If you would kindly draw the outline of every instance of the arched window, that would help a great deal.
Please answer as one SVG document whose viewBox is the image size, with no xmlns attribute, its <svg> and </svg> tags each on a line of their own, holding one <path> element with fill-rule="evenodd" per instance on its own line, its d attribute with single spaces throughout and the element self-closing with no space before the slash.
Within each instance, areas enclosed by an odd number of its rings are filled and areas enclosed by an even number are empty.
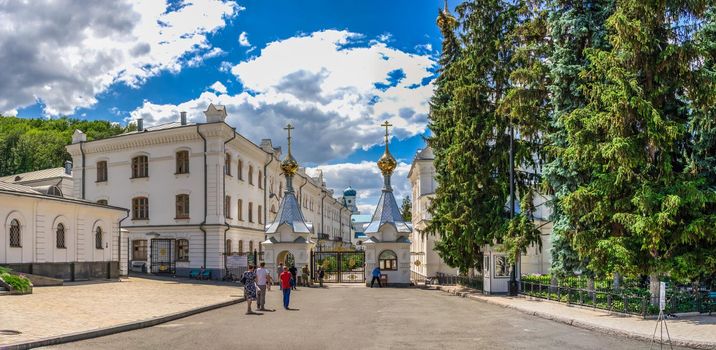
<svg viewBox="0 0 716 350">
<path fill-rule="evenodd" d="M 237 162 L 237 176 L 239 180 L 243 180 L 243 163 L 241 159 L 238 159 Z"/>
<path fill-rule="evenodd" d="M 61 223 L 60 222 L 57 226 L 56 231 L 56 247 L 62 249 L 66 248 L 65 243 L 65 226 Z"/>
<path fill-rule="evenodd" d="M 243 221 L 243 204 L 242 199 L 238 199 L 237 203 L 238 211 L 238 215 L 237 219 L 241 221 Z"/>
<path fill-rule="evenodd" d="M 184 174 L 189 173 L 189 151 L 185 150 L 176 153 L 176 174 Z"/>
<path fill-rule="evenodd" d="M 136 197 L 132 199 L 132 220 L 149 220 L 149 214 L 148 197 Z"/>
<path fill-rule="evenodd" d="M 97 171 L 96 178 L 96 182 L 106 182 L 108 177 L 107 176 L 107 161 L 99 161 L 96 163 Z"/>
<path fill-rule="evenodd" d="M 251 165 L 249 166 L 248 175 L 248 180 L 250 185 L 253 185 L 253 166 Z"/>
<path fill-rule="evenodd" d="M 189 261 L 189 241 L 186 239 L 178 239 L 176 242 L 177 247 L 176 252 L 177 250 L 177 261 Z"/>
<path fill-rule="evenodd" d="M 97 200 L 97 204 L 106 205 L 108 204 L 108 201 L 105 199 L 99 199 L 101 200 Z"/>
<path fill-rule="evenodd" d="M 257 214 L 258 222 L 259 224 L 263 224 L 262 216 L 263 212 L 263 207 L 260 205 L 258 205 L 258 210 Z"/>
<path fill-rule="evenodd" d="M 224 214 L 226 219 L 231 219 L 231 196 L 225 196 L 224 210 Z"/>
<path fill-rule="evenodd" d="M 96 229 L 95 236 L 95 248 L 98 249 L 103 249 L 103 233 L 101 227 L 97 227 Z"/>
<path fill-rule="evenodd" d="M 252 253 L 254 251 L 253 242 L 254 241 L 249 241 L 249 253 Z"/>
<path fill-rule="evenodd" d="M 225 251 L 225 255 L 230 255 L 231 253 L 231 249 L 232 241 L 229 239 L 227 239 L 226 242 Z"/>
<path fill-rule="evenodd" d="M 148 177 L 148 157 L 143 155 L 132 158 L 132 178 L 137 178 Z"/>
<path fill-rule="evenodd" d="M 225 157 L 225 165 L 224 167 L 225 175 L 231 175 L 231 155 L 227 153 Z"/>
<path fill-rule="evenodd" d="M 180 194 L 176 196 L 176 201 L 175 208 L 176 212 L 175 214 L 175 218 L 180 219 L 189 219 L 189 194 Z"/>
<path fill-rule="evenodd" d="M 396 253 L 390 250 L 386 250 L 381 252 L 379 256 L 379 265 L 381 270 L 397 270 L 398 265 L 397 261 L 397 257 Z"/>
<path fill-rule="evenodd" d="M 253 223 L 253 202 L 249 202 L 248 211 L 248 220 L 249 222 Z"/>
<path fill-rule="evenodd" d="M 238 250 L 239 254 L 243 254 L 243 240 L 240 240 L 238 243 Z"/>
<path fill-rule="evenodd" d="M 21 227 L 19 222 L 16 218 L 11 221 L 9 232 L 10 240 L 9 238 L 10 247 L 21 247 Z"/>
<path fill-rule="evenodd" d="M 263 178 L 261 169 L 260 171 L 259 169 L 258 176 L 258 185 L 259 189 L 263 189 L 263 182 L 262 178 Z"/>
</svg>

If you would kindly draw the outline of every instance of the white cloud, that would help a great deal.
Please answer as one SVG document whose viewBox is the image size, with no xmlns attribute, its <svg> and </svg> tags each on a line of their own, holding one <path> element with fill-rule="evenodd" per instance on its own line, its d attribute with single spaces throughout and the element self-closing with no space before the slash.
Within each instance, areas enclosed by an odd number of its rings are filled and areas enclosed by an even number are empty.
<svg viewBox="0 0 716 350">
<path fill-rule="evenodd" d="M 196 98 L 177 105 L 159 105 L 148 101 L 132 112 L 129 119 L 144 118 L 146 125 L 175 121 L 178 111 L 184 110 L 196 121 L 203 121 L 202 113 L 211 102 L 226 105 L 229 116 L 227 122 L 236 127 L 239 132 L 257 142 L 263 138 L 272 138 L 278 145 L 285 137 L 282 127 L 289 121 L 295 125 L 295 155 L 302 164 L 319 164 L 345 157 L 360 148 L 366 149 L 383 141 L 383 130 L 379 125 L 386 119 L 394 125 L 392 133 L 401 139 L 423 133 L 427 125 L 428 103 L 433 87 L 430 81 L 435 62 L 431 56 L 407 53 L 387 46 L 383 43 L 365 44 L 361 35 L 345 31 L 328 30 L 269 43 L 256 57 L 235 65 L 231 71 L 242 84 L 245 91 L 235 95 L 206 91 Z M 389 79 L 391 74 L 399 79 Z"/>
<path fill-rule="evenodd" d="M 80 107 L 89 107 L 96 103 L 96 96 L 118 81 L 134 87 L 163 71 L 178 72 L 186 65 L 199 64 L 204 60 L 221 54 L 222 50 L 212 47 L 206 36 L 225 26 L 225 20 L 243 9 L 234 3 L 217 0 L 195 0 L 175 6 L 161 1 L 130 0 L 78 2 L 69 0 L 59 1 L 0 2 L 0 62 L 10 63 L 0 71 L 0 110 L 12 110 L 40 102 L 44 104 L 44 112 L 49 115 L 68 114 Z"/>
<path fill-rule="evenodd" d="M 210 88 L 211 89 L 219 93 L 225 94 L 227 93 L 227 89 L 225 85 L 218 81 L 217 81 L 211 85 Z"/>
<path fill-rule="evenodd" d="M 379 199 L 382 191 L 383 183 L 383 177 L 375 162 L 364 161 L 359 163 L 343 163 L 339 164 L 323 165 L 306 169 L 309 174 L 315 174 L 318 169 L 322 170 L 327 187 L 334 189 L 337 196 L 342 195 L 343 190 L 349 185 L 357 191 L 357 197 L 356 201 L 362 214 L 372 214 Z M 395 198 L 401 204 L 402 198 L 411 194 L 411 190 L 407 175 L 410 169 L 410 165 L 401 161 L 398 165 L 391 178 L 391 182 Z"/>
<path fill-rule="evenodd" d="M 252 46 L 248 39 L 248 35 L 245 31 L 241 33 L 238 40 L 240 45 L 246 47 Z"/>
</svg>

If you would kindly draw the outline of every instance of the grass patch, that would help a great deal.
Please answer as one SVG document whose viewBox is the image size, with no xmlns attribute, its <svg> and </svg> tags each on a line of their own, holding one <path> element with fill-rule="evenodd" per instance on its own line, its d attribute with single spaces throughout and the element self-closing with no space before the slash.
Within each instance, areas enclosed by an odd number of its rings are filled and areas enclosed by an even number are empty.
<svg viewBox="0 0 716 350">
<path fill-rule="evenodd" d="M 31 288 L 31 284 L 30 280 L 24 277 L 10 274 L 8 273 L 0 273 L 0 278 L 8 284 L 15 290 L 21 293 L 26 293 L 30 292 Z"/>
<path fill-rule="evenodd" d="M 0 274 L 10 273 L 11 270 L 9 268 L 0 266 Z"/>
</svg>

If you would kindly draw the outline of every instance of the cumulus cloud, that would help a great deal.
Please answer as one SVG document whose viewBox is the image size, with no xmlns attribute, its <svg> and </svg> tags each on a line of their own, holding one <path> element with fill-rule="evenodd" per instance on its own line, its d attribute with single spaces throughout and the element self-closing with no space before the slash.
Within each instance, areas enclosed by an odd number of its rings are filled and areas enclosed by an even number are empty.
<svg viewBox="0 0 716 350">
<path fill-rule="evenodd" d="M 211 85 L 210 88 L 211 89 L 219 93 L 225 94 L 227 93 L 227 89 L 225 85 L 218 81 L 217 81 Z"/>
<path fill-rule="evenodd" d="M 271 42 L 255 57 L 234 66 L 231 71 L 246 90 L 235 95 L 214 91 L 206 91 L 196 98 L 177 105 L 160 105 L 147 101 L 131 113 L 129 120 L 144 118 L 146 125 L 175 121 L 179 111 L 185 110 L 194 121 L 203 121 L 202 113 L 210 103 L 226 105 L 229 116 L 227 122 L 236 127 L 238 132 L 255 141 L 265 138 L 273 138 L 277 144 L 286 137 L 282 128 L 289 121 L 295 125 L 295 155 L 302 163 L 319 164 L 343 158 L 358 149 L 365 149 L 382 142 L 383 129 L 378 125 L 388 119 L 394 126 L 392 133 L 400 139 L 423 133 L 427 125 L 428 101 L 433 91 L 432 80 L 436 63 L 432 56 L 409 53 L 388 46 L 384 43 L 366 39 L 362 35 L 346 31 L 327 30 Z"/>
<path fill-rule="evenodd" d="M 207 35 L 225 26 L 225 20 L 242 9 L 234 3 L 215 0 L 195 0 L 177 5 L 158 1 L 124 0 L 78 2 L 69 0 L 39 1 L 0 1 L 0 62 L 5 63 L 0 72 L 0 111 L 12 110 L 41 102 L 47 115 L 70 114 L 78 107 L 89 107 L 96 103 L 96 96 L 115 83 L 123 83 L 133 87 L 141 84 L 147 79 L 163 71 L 177 72 L 189 64 L 200 64 L 204 60 L 221 54 L 222 50 L 212 47 L 207 40 Z"/>
<path fill-rule="evenodd" d="M 355 189 L 357 193 L 356 201 L 362 214 L 373 214 L 376 205 L 381 195 L 383 184 L 383 177 L 375 162 L 364 161 L 359 163 L 344 163 L 327 165 L 323 165 L 306 169 L 307 173 L 316 176 L 318 169 L 323 170 L 323 175 L 327 186 L 335 190 L 336 195 L 342 195 L 343 190 L 349 185 Z M 407 176 L 410 169 L 410 165 L 401 161 L 398 165 L 392 176 L 391 181 L 395 197 L 398 202 L 402 202 L 402 198 L 411 194 L 411 189 Z"/>
<path fill-rule="evenodd" d="M 238 40 L 240 45 L 246 47 L 252 46 L 248 39 L 248 35 L 245 31 L 241 33 Z"/>
</svg>

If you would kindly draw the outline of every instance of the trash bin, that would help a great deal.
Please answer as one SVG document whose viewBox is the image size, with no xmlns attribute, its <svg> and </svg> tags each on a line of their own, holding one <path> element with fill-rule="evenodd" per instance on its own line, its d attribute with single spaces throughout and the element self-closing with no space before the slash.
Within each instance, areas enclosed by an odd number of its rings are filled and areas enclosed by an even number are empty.
<svg viewBox="0 0 716 350">
<path fill-rule="evenodd" d="M 381 285 L 386 286 L 388 285 L 388 278 L 387 274 L 381 274 L 380 278 L 381 284 Z"/>
</svg>

